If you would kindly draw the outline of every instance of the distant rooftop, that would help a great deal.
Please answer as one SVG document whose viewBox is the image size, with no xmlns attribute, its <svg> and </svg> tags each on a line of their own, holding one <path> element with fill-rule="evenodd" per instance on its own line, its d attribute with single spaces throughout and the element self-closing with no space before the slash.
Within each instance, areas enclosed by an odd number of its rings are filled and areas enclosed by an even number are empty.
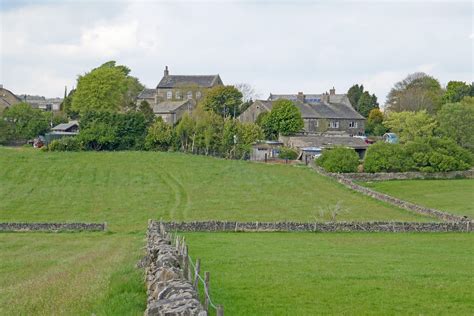
<svg viewBox="0 0 474 316">
<path fill-rule="evenodd" d="M 218 74 L 214 75 L 170 75 L 169 72 L 168 67 L 166 66 L 163 77 L 156 88 L 172 88 L 189 85 L 194 85 L 205 88 L 209 88 L 217 84 L 223 84 Z"/>
</svg>

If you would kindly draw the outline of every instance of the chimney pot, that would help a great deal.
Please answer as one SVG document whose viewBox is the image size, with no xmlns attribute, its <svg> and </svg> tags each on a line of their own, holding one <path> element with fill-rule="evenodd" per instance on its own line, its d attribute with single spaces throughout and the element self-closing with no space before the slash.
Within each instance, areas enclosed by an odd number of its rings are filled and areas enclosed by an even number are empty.
<svg viewBox="0 0 474 316">
<path fill-rule="evenodd" d="M 165 66 L 164 75 L 164 76 L 168 76 L 169 74 L 168 66 Z"/>
<path fill-rule="evenodd" d="M 303 92 L 298 92 L 297 99 L 298 101 L 305 102 L 305 94 L 304 96 Z"/>
<path fill-rule="evenodd" d="M 334 86 L 331 90 L 330 88 L 330 95 L 335 95 L 335 90 Z"/>
</svg>

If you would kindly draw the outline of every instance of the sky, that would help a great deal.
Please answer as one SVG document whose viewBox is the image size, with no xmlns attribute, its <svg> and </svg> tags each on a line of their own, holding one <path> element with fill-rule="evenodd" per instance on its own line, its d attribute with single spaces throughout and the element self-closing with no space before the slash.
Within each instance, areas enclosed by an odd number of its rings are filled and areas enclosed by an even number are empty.
<svg viewBox="0 0 474 316">
<path fill-rule="evenodd" d="M 162 77 L 165 64 L 170 68 L 170 74 L 194 75 L 219 74 L 225 84 L 247 83 L 253 86 L 261 98 L 267 98 L 270 93 L 322 93 L 335 86 L 336 93 L 344 93 L 354 84 L 361 84 L 383 104 L 391 87 L 410 73 L 422 71 L 434 76 L 444 85 L 451 80 L 473 82 L 474 42 L 474 10 L 472 1 L 241 1 L 168 1 L 56 0 L 20 1 L 0 0 L 0 84 L 17 94 L 43 95 L 47 97 L 63 97 L 65 85 L 70 89 L 75 86 L 77 77 L 110 60 L 128 66 L 136 77 L 148 88 L 154 88 Z"/>
</svg>

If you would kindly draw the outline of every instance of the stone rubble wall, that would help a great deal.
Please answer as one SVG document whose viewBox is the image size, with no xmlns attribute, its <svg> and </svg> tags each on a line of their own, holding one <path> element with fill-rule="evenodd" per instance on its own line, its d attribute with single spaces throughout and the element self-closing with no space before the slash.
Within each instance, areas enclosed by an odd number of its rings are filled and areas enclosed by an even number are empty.
<svg viewBox="0 0 474 316">
<path fill-rule="evenodd" d="M 348 179 L 355 181 L 376 181 L 399 180 L 426 179 L 458 179 L 463 178 L 470 179 L 474 178 L 474 168 L 469 170 L 462 171 L 440 172 L 433 173 L 413 172 L 385 173 L 344 173 L 343 176 Z M 335 173 L 327 173 L 334 177 L 339 174 Z"/>
<path fill-rule="evenodd" d="M 148 242 L 146 249 L 147 253 L 145 270 L 145 274 L 147 289 L 147 308 L 144 316 L 184 315 L 193 315 L 206 316 L 207 312 L 203 308 L 199 300 L 197 291 L 190 282 L 185 279 L 182 263 L 182 259 L 177 250 L 171 243 L 172 242 L 161 233 L 159 223 L 150 220 L 148 228 L 147 237 Z"/>
<path fill-rule="evenodd" d="M 107 223 L 0 223 L 0 232 L 21 232 L 40 231 L 47 232 L 70 231 L 107 231 Z"/>
<path fill-rule="evenodd" d="M 323 223 L 275 222 L 245 222 L 223 221 L 195 221 L 193 222 L 163 222 L 165 229 L 169 231 L 192 232 L 395 232 L 399 233 L 408 232 L 469 232 L 473 231 L 474 222 L 470 221 L 454 222 L 442 222 L 438 223 L 434 222 L 429 223 L 415 222 L 329 222 Z"/>
<path fill-rule="evenodd" d="M 452 214 L 439 210 L 425 207 L 384 194 L 373 190 L 355 183 L 350 179 L 345 176 L 345 174 L 333 173 L 329 173 L 312 162 L 308 165 L 321 174 L 333 178 L 340 183 L 353 190 L 376 199 L 393 205 L 413 212 L 438 218 L 444 221 L 458 222 L 461 221 L 471 221 L 467 216 L 461 216 Z"/>
</svg>

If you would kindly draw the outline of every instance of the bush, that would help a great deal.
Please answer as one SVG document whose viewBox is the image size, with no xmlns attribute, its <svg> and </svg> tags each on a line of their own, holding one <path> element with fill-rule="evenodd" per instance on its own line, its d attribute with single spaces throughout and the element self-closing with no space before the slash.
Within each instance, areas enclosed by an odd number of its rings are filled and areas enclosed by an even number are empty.
<svg viewBox="0 0 474 316">
<path fill-rule="evenodd" d="M 414 168 L 413 160 L 407 155 L 405 149 L 402 145 L 380 142 L 379 142 L 369 147 L 366 153 L 364 163 L 364 171 L 369 173 L 382 172 L 403 172 L 408 171 Z"/>
<path fill-rule="evenodd" d="M 64 138 L 53 140 L 47 147 L 49 151 L 79 151 L 83 150 L 83 147 L 81 142 L 75 137 L 64 137 Z"/>
<path fill-rule="evenodd" d="M 297 159 L 298 155 L 298 153 L 294 150 L 290 148 L 284 147 L 283 147 L 280 149 L 279 158 L 284 159 L 293 160 Z"/>
<path fill-rule="evenodd" d="M 149 129 L 145 141 L 145 148 L 148 150 L 154 150 L 165 151 L 169 150 L 172 145 L 175 138 L 175 133 L 174 135 L 173 127 L 165 122 L 160 118 L 158 118 L 153 125 Z"/>
<path fill-rule="evenodd" d="M 316 161 L 317 164 L 329 172 L 341 172 L 343 173 L 356 172 L 359 164 L 359 157 L 357 153 L 353 149 L 345 147 L 338 147 L 328 150 L 324 150 L 322 154 Z"/>
</svg>

